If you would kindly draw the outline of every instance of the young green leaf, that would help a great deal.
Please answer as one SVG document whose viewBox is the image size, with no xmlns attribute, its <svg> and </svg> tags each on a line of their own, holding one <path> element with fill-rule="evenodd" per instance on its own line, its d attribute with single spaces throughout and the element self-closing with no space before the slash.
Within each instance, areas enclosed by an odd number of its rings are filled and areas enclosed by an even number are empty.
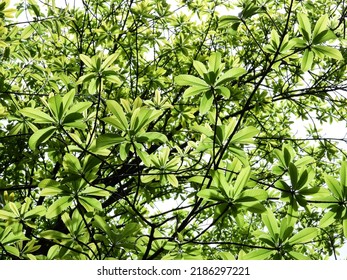
<svg viewBox="0 0 347 280">
<path fill-rule="evenodd" d="M 24 40 L 28 39 L 33 33 L 35 30 L 31 24 L 30 24 L 25 28 L 24 28 L 21 34 L 21 39 Z"/>
<path fill-rule="evenodd" d="M 112 54 L 108 56 L 107 57 L 104 61 L 101 66 L 101 69 L 99 70 L 103 71 L 110 66 L 111 66 L 112 62 L 113 64 L 115 60 L 119 57 L 120 53 L 118 52 L 113 54 Z"/>
<path fill-rule="evenodd" d="M 47 230 L 45 231 L 44 231 L 39 234 L 40 236 L 41 237 L 47 239 L 55 239 L 59 240 L 70 239 L 70 237 L 68 235 L 58 231 L 54 230 Z"/>
<path fill-rule="evenodd" d="M 231 143 L 238 144 L 249 144 L 253 142 L 253 140 L 252 138 L 259 133 L 259 130 L 256 128 L 252 126 L 250 126 L 245 128 L 244 128 L 236 133 L 233 137 L 231 141 Z"/>
<path fill-rule="evenodd" d="M 184 74 L 175 77 L 175 82 L 177 85 L 186 86 L 192 86 L 205 87 L 209 87 L 209 86 L 205 81 L 201 79 L 191 75 Z"/>
<path fill-rule="evenodd" d="M 226 83 L 231 80 L 236 79 L 241 76 L 247 73 L 247 72 L 245 69 L 241 68 L 233 68 L 224 73 L 223 75 L 219 77 L 215 85 L 218 86 L 222 85 Z"/>
<path fill-rule="evenodd" d="M 328 226 L 335 222 L 335 220 L 336 212 L 334 212 L 330 210 L 331 211 L 326 212 L 322 218 L 319 223 L 319 226 L 323 228 Z"/>
<path fill-rule="evenodd" d="M 340 51 L 335 48 L 327 46 L 314 46 L 312 47 L 314 51 L 317 51 L 323 54 L 328 57 L 332 58 L 336 60 L 343 60 L 343 57 Z"/>
<path fill-rule="evenodd" d="M 263 249 L 257 249 L 249 253 L 244 256 L 243 255 L 243 260 L 265 260 L 269 258 L 274 252 L 273 250 Z"/>
<path fill-rule="evenodd" d="M 279 236 L 279 230 L 276 218 L 275 217 L 271 210 L 268 210 L 267 213 L 263 213 L 262 216 L 262 220 L 268 230 L 270 235 L 275 239 Z"/>
<path fill-rule="evenodd" d="M 101 148 L 106 148 L 114 145 L 119 144 L 125 141 L 124 137 L 118 136 L 117 134 L 111 133 L 107 133 L 100 136 L 96 139 L 96 146 L 98 149 Z"/>
<path fill-rule="evenodd" d="M 209 91 L 204 93 L 200 101 L 199 111 L 202 115 L 208 112 L 210 109 L 212 107 L 214 98 L 212 93 Z"/>
<path fill-rule="evenodd" d="M 295 259 L 298 260 L 311 260 L 311 258 L 302 254 L 298 252 L 292 251 L 290 251 L 287 253 Z"/>
<path fill-rule="evenodd" d="M 99 200 L 98 200 L 94 198 L 89 197 L 79 196 L 78 200 L 81 205 L 85 208 L 87 212 L 93 212 L 96 210 L 102 211 L 102 206 Z"/>
<path fill-rule="evenodd" d="M 51 126 L 37 131 L 33 134 L 31 136 L 29 139 L 29 142 L 28 142 L 30 149 L 35 150 L 38 144 L 41 144 L 47 142 L 53 135 L 56 131 L 56 128 Z"/>
<path fill-rule="evenodd" d="M 304 72 L 311 69 L 312 67 L 314 55 L 313 52 L 307 49 L 306 49 L 302 58 L 301 65 L 301 70 Z"/>
<path fill-rule="evenodd" d="M 316 37 L 328 28 L 328 15 L 324 14 L 326 15 L 321 16 L 318 20 L 315 26 L 312 34 L 313 40 L 314 41 Z"/>
<path fill-rule="evenodd" d="M 203 189 L 197 193 L 197 196 L 204 199 L 212 201 L 226 201 L 226 198 L 222 195 L 220 191 L 212 189 Z"/>
<path fill-rule="evenodd" d="M 63 162 L 63 166 L 65 170 L 65 171 L 69 172 L 73 174 L 80 174 L 82 171 L 82 169 L 79 161 L 78 158 L 73 155 L 69 153 L 68 153 L 64 155 Z"/>
<path fill-rule="evenodd" d="M 325 174 L 324 177 L 324 179 L 329 189 L 333 194 L 336 198 L 343 200 L 344 198 L 343 193 L 343 189 L 339 182 L 333 177 L 330 175 Z"/>
<path fill-rule="evenodd" d="M 55 217 L 62 213 L 65 210 L 71 205 L 73 198 L 69 196 L 64 196 L 62 197 L 61 197 L 51 204 L 47 210 L 46 217 L 48 219 L 54 218 Z"/>
<path fill-rule="evenodd" d="M 94 66 L 92 62 L 91 58 L 83 54 L 80 54 L 80 58 L 88 68 L 94 68 Z"/>
<path fill-rule="evenodd" d="M 319 231 L 317 228 L 309 227 L 300 231 L 289 239 L 288 242 L 288 243 L 292 245 L 300 243 L 305 243 L 310 241 L 314 239 L 318 235 Z"/>
<path fill-rule="evenodd" d="M 47 114 L 43 112 L 38 109 L 31 108 L 27 107 L 20 110 L 20 113 L 28 117 L 33 118 L 35 123 L 50 124 L 55 123 L 55 121 L 52 117 Z"/>
<path fill-rule="evenodd" d="M 347 218 L 346 216 L 343 220 L 343 233 L 345 238 L 347 238 Z"/>
<path fill-rule="evenodd" d="M 306 14 L 300 13 L 298 13 L 297 16 L 298 21 L 299 25 L 299 30 L 303 36 L 306 41 L 309 42 L 311 38 L 311 25 L 309 20 Z"/>
<path fill-rule="evenodd" d="M 193 65 L 196 70 L 199 74 L 201 78 L 204 78 L 204 74 L 207 73 L 207 70 L 204 64 L 199 61 L 194 60 L 193 63 Z"/>
<path fill-rule="evenodd" d="M 241 192 L 240 197 L 235 201 L 242 202 L 248 202 L 252 201 L 265 200 L 268 198 L 268 194 L 265 190 L 259 189 L 248 189 Z"/>
<path fill-rule="evenodd" d="M 249 179 L 251 174 L 251 170 L 250 166 L 246 166 L 248 167 L 243 168 L 237 177 L 237 178 L 234 184 L 234 192 L 233 196 L 235 197 L 239 196 L 239 195 L 246 185 Z"/>
<path fill-rule="evenodd" d="M 316 35 L 312 41 L 312 44 L 315 45 L 319 44 L 324 43 L 330 40 L 334 40 L 338 38 L 337 37 L 331 30 L 325 30 L 320 33 Z"/>
<path fill-rule="evenodd" d="M 126 131 L 128 128 L 128 122 L 125 115 L 123 110 L 119 103 L 113 100 L 108 100 L 106 101 L 107 107 L 113 114 L 117 120 L 119 124 L 119 128 L 124 131 Z"/>
<path fill-rule="evenodd" d="M 291 183 L 294 188 L 296 188 L 297 183 L 298 179 L 298 171 L 295 165 L 291 162 L 289 164 L 289 169 L 288 169 L 290 177 Z"/>
<path fill-rule="evenodd" d="M 209 71 L 213 72 L 217 74 L 221 65 L 221 53 L 217 52 L 216 52 L 212 54 L 211 55 L 209 59 L 209 67 L 208 71 Z"/>
<path fill-rule="evenodd" d="M 182 98 L 186 98 L 197 95 L 198 94 L 203 93 L 210 89 L 208 86 L 194 86 L 187 88 L 184 93 Z"/>
</svg>

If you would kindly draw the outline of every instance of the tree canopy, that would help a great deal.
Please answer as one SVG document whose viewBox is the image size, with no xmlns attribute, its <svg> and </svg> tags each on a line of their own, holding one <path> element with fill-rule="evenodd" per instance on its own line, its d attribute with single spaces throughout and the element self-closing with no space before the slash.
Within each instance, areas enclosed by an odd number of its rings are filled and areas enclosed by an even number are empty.
<svg viewBox="0 0 347 280">
<path fill-rule="evenodd" d="M 23 0 L 12 9 L 8 0 L 2 0 L 0 7 L 0 259 L 74 259 L 78 260 L 133 259 L 317 259 L 336 258 L 347 237 L 347 167 L 345 138 L 328 138 L 319 125 L 346 121 L 347 114 L 346 89 L 346 23 L 347 5 L 344 1 L 318 0 L 314 1 L 274 0 L 261 1 L 187 0 L 174 1 L 156 0 L 82 0 L 82 7 L 75 6 L 72 0 L 62 7 L 54 0 Z M 296 135 L 292 125 L 309 122 L 305 137 Z"/>
</svg>

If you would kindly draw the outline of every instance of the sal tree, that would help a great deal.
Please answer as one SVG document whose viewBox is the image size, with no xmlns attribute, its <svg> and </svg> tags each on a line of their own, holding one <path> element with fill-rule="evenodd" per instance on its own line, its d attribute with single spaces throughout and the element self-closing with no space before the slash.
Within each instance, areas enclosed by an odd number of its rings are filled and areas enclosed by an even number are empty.
<svg viewBox="0 0 347 280">
<path fill-rule="evenodd" d="M 342 1 L 246 1 L 232 1 L 84 0 L 77 8 L 72 0 L 62 7 L 54 0 L 29 0 L 13 6 L 7 0 L 0 2 L 0 259 L 305 259 L 336 258 L 347 237 L 347 168 L 345 138 L 328 138 L 321 125 L 346 120 L 346 3 Z M 304 136 L 296 134 L 295 126 L 307 124 Z"/>
</svg>

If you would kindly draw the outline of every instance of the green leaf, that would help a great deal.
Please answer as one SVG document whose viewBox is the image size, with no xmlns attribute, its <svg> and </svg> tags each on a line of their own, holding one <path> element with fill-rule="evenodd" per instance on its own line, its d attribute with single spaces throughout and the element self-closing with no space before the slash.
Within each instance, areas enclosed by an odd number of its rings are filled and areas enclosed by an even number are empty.
<svg viewBox="0 0 347 280">
<path fill-rule="evenodd" d="M 58 199 L 50 205 L 48 209 L 47 208 L 46 218 L 49 219 L 53 218 L 60 214 L 71 205 L 73 199 L 71 197 L 67 196 L 64 196 Z"/>
<path fill-rule="evenodd" d="M 213 99 L 214 101 L 213 94 L 209 91 L 204 93 L 200 101 L 200 105 L 199 110 L 200 114 L 202 114 L 202 115 L 208 112 L 212 106 L 213 104 Z"/>
<path fill-rule="evenodd" d="M 313 39 L 312 44 L 316 45 L 319 44 L 324 43 L 330 40 L 334 40 L 338 38 L 337 37 L 331 30 L 325 30 L 320 33 Z"/>
<path fill-rule="evenodd" d="M 215 186 L 217 187 L 225 193 L 227 197 L 232 198 L 232 189 L 231 185 L 227 182 L 225 175 L 221 171 L 217 170 L 218 171 L 212 170 L 211 169 L 211 174 L 213 181 L 213 186 Z"/>
<path fill-rule="evenodd" d="M 289 222 L 287 217 L 283 219 L 282 220 L 280 226 L 280 234 L 279 236 L 283 242 L 284 241 L 287 240 L 289 236 L 291 236 L 293 231 L 293 227 Z"/>
<path fill-rule="evenodd" d="M 97 77 L 95 73 L 89 73 L 87 74 L 86 74 L 80 77 L 76 83 L 77 85 L 81 84 L 86 83 Z"/>
<path fill-rule="evenodd" d="M 63 111 L 63 115 L 65 115 L 73 103 L 75 95 L 75 90 L 70 90 L 69 92 L 64 95 L 62 99 Z"/>
<path fill-rule="evenodd" d="M 300 253 L 293 251 L 290 251 L 287 253 L 295 259 L 298 260 L 311 260 L 311 258 Z"/>
<path fill-rule="evenodd" d="M 119 122 L 120 125 L 117 127 L 124 131 L 127 131 L 128 127 L 129 128 L 127 119 L 121 106 L 116 101 L 112 100 L 108 100 L 106 101 L 107 107 L 113 114 Z"/>
<path fill-rule="evenodd" d="M 226 199 L 221 193 L 220 191 L 212 189 L 203 189 L 197 193 L 197 196 L 204 199 L 212 201 L 225 201 Z"/>
<path fill-rule="evenodd" d="M 80 174 L 82 171 L 82 169 L 79 161 L 78 158 L 71 154 L 68 153 L 64 155 L 63 162 L 63 166 L 65 170 L 65 171 L 69 172 L 73 174 Z"/>
<path fill-rule="evenodd" d="M 237 178 L 234 184 L 234 197 L 236 197 L 239 195 L 246 185 L 249 179 L 251 174 L 251 170 L 250 166 L 246 166 L 248 167 L 243 168 L 237 177 Z"/>
<path fill-rule="evenodd" d="M 326 212 L 322 218 L 319 223 L 319 226 L 323 228 L 328 226 L 335 222 L 335 219 L 336 213 L 330 210 L 331 211 Z"/>
<path fill-rule="evenodd" d="M 266 208 L 265 207 L 262 203 L 258 202 L 250 201 L 252 202 L 241 202 L 242 207 L 246 208 L 248 212 L 249 211 L 253 213 L 257 213 L 260 214 L 266 212 Z"/>
<path fill-rule="evenodd" d="M 347 238 L 347 218 L 344 218 L 343 221 L 343 233 L 345 238 Z"/>
<path fill-rule="evenodd" d="M 265 200 L 268 198 L 268 194 L 265 190 L 259 189 L 248 189 L 241 192 L 240 197 L 236 200 L 239 202 L 247 202 L 252 201 Z"/>
<path fill-rule="evenodd" d="M 304 72 L 311 69 L 312 67 L 314 55 L 313 52 L 307 49 L 306 49 L 302 58 L 301 65 L 301 70 Z"/>
<path fill-rule="evenodd" d="M 97 210 L 101 211 L 102 210 L 102 206 L 99 200 L 98 200 L 94 198 L 86 197 L 81 197 L 81 195 L 78 199 L 79 203 L 85 208 L 87 212 L 95 212 L 93 211 Z"/>
<path fill-rule="evenodd" d="M 78 55 L 80 56 L 80 58 L 83 62 L 88 68 L 94 68 L 94 66 L 92 62 L 91 58 L 83 54 Z"/>
<path fill-rule="evenodd" d="M 178 181 L 175 175 L 171 174 L 167 174 L 166 176 L 168 181 L 172 186 L 177 188 L 179 185 Z"/>
<path fill-rule="evenodd" d="M 324 179 L 329 189 L 335 197 L 341 200 L 344 200 L 343 191 L 343 190 L 340 184 L 335 178 L 330 175 L 324 174 Z"/>
<path fill-rule="evenodd" d="M 46 212 L 46 208 L 44 206 L 40 205 L 38 206 L 34 206 L 36 207 L 32 209 L 24 214 L 24 218 L 27 219 L 37 216 L 44 216 Z"/>
<path fill-rule="evenodd" d="M 343 57 L 340 51 L 332 47 L 326 46 L 313 46 L 312 49 L 321 53 L 324 54 L 324 55 L 337 60 L 343 60 Z"/>
<path fill-rule="evenodd" d="M 315 162 L 314 158 L 309 156 L 305 156 L 301 158 L 295 162 L 295 166 L 298 168 L 305 166 L 307 166 Z"/>
<path fill-rule="evenodd" d="M 93 187 L 87 187 L 87 188 L 80 192 L 79 193 L 79 194 L 83 194 L 91 196 L 96 196 L 105 197 L 110 195 L 110 192 L 101 188 Z"/>
<path fill-rule="evenodd" d="M 294 188 L 296 188 L 297 183 L 298 179 L 298 172 L 296 167 L 291 161 L 289 164 L 289 169 L 288 169 L 290 177 L 291 183 Z"/>
<path fill-rule="evenodd" d="M 58 94 L 48 99 L 49 108 L 50 108 L 52 113 L 59 122 L 62 119 L 63 115 L 63 101 L 60 95 Z"/>
<path fill-rule="evenodd" d="M 283 152 L 284 166 L 289 167 L 290 161 L 291 163 L 292 156 L 290 152 L 287 147 L 284 146 L 283 148 Z"/>
<path fill-rule="evenodd" d="M 209 87 L 205 86 L 194 86 L 187 88 L 184 93 L 182 98 L 186 98 L 197 95 L 198 94 L 202 93 L 210 89 Z"/>
<path fill-rule="evenodd" d="M 232 25 L 237 24 L 237 26 L 241 23 L 241 21 L 239 17 L 230 15 L 225 15 L 221 17 L 220 16 L 219 23 L 218 27 L 221 28 L 225 27 L 229 25 Z M 237 27 L 235 28 L 237 29 Z"/>
<path fill-rule="evenodd" d="M 310 242 L 312 240 L 318 235 L 319 231 L 317 228 L 309 227 L 300 231 L 288 240 L 289 244 L 294 245 L 294 244 Z"/>
<path fill-rule="evenodd" d="M 194 67 L 201 77 L 202 78 L 203 78 L 205 73 L 207 73 L 207 70 L 204 64 L 199 61 L 194 60 L 193 63 L 193 65 Z"/>
<path fill-rule="evenodd" d="M 65 113 L 68 115 L 72 113 L 81 113 L 88 109 L 92 104 L 92 102 L 79 102 L 71 106 L 69 110 Z"/>
<path fill-rule="evenodd" d="M 294 47 L 301 48 L 305 48 L 307 46 L 307 42 L 304 40 L 300 38 L 294 38 L 290 40 L 291 44 L 293 44 Z"/>
<path fill-rule="evenodd" d="M 24 28 L 21 34 L 21 39 L 24 40 L 28 39 L 33 33 L 35 30 L 31 24 L 30 24 L 25 28 Z"/>
<path fill-rule="evenodd" d="M 227 87 L 221 86 L 219 86 L 215 88 L 215 90 L 217 94 L 221 94 L 225 99 L 229 99 L 230 97 L 230 91 Z"/>
<path fill-rule="evenodd" d="M 97 148 L 102 148 L 109 147 L 114 145 L 119 144 L 125 141 L 124 137 L 119 136 L 116 134 L 111 133 L 107 133 L 102 135 L 97 138 L 96 143 Z"/>
<path fill-rule="evenodd" d="M 19 258 L 20 257 L 20 253 L 19 250 L 15 247 L 7 245 L 6 245 L 4 246 L 3 246 L 5 251 Z"/>
<path fill-rule="evenodd" d="M 201 79 L 191 75 L 183 74 L 185 75 L 180 75 L 175 77 L 175 82 L 177 85 L 186 86 L 193 86 L 202 87 L 206 87 L 208 88 L 209 86 L 205 81 Z"/>
<path fill-rule="evenodd" d="M 102 64 L 100 70 L 102 71 L 104 70 L 113 64 L 117 58 L 118 58 L 120 53 L 115 53 L 113 54 L 107 56 L 107 57 Z"/>
<path fill-rule="evenodd" d="M 16 217 L 20 217 L 20 214 L 18 209 L 15 203 L 11 202 L 8 203 L 9 207 L 13 213 L 14 213 Z"/>
<path fill-rule="evenodd" d="M 257 249 L 249 253 L 244 256 L 243 255 L 243 260 L 265 260 L 269 258 L 274 252 L 274 251 L 266 249 Z"/>
<path fill-rule="evenodd" d="M 116 84 L 118 86 L 120 86 L 122 83 L 122 81 L 118 76 L 114 75 L 108 75 L 104 77 L 106 78 L 105 79 L 110 82 Z"/>
<path fill-rule="evenodd" d="M 13 213 L 5 210 L 1 210 L 0 208 L 0 219 L 6 220 L 11 219 L 17 218 L 15 217 L 17 216 Z"/>
<path fill-rule="evenodd" d="M 296 188 L 299 190 L 305 186 L 308 182 L 308 174 L 307 170 L 304 170 L 300 177 L 300 178 L 296 185 Z"/>
<path fill-rule="evenodd" d="M 237 132 L 232 138 L 231 143 L 238 144 L 248 144 L 253 143 L 253 139 L 252 138 L 259 133 L 259 130 L 256 128 L 252 126 L 249 126 Z"/>
<path fill-rule="evenodd" d="M 262 220 L 268 230 L 270 235 L 275 239 L 276 239 L 280 232 L 278 226 L 277 221 L 274 215 L 271 210 L 268 210 L 267 213 L 263 213 L 262 216 Z"/>
<path fill-rule="evenodd" d="M 73 112 L 74 113 L 70 113 L 65 116 L 63 123 L 65 125 L 69 123 L 77 122 L 81 122 L 82 124 L 83 115 L 81 113 Z"/>
<path fill-rule="evenodd" d="M 280 43 L 280 38 L 276 30 L 274 28 L 271 32 L 271 45 L 275 48 L 273 49 L 277 49 L 279 47 Z"/>
<path fill-rule="evenodd" d="M 138 134 L 136 138 L 136 141 L 139 142 L 150 142 L 150 143 L 154 142 L 158 142 L 165 143 L 169 140 L 167 138 L 164 134 L 157 132 L 143 132 L 145 133 Z"/>
<path fill-rule="evenodd" d="M 48 230 L 44 231 L 39 234 L 40 236 L 41 237 L 47 239 L 55 239 L 59 240 L 70 239 L 71 237 L 61 232 L 54 230 Z"/>
<path fill-rule="evenodd" d="M 224 84 L 231 80 L 236 79 L 241 76 L 247 73 L 247 72 L 245 69 L 241 68 L 235 68 L 231 69 L 226 72 L 221 76 L 219 78 L 216 83 L 216 86 L 219 86 Z"/>
<path fill-rule="evenodd" d="M 102 230 L 109 236 L 114 236 L 114 234 L 110 227 L 109 226 L 104 219 L 105 218 L 100 217 L 99 215 L 95 215 L 94 218 L 94 220 L 98 227 Z"/>
<path fill-rule="evenodd" d="M 347 162 L 345 161 L 344 160 L 341 164 L 340 171 L 340 179 L 341 187 L 343 188 L 347 187 Z M 347 194 L 343 194 L 346 196 Z"/>
<path fill-rule="evenodd" d="M 297 16 L 298 21 L 299 25 L 299 30 L 303 36 L 306 41 L 309 42 L 311 38 L 311 25 L 309 20 L 306 14 L 300 13 L 298 13 Z"/>
<path fill-rule="evenodd" d="M 20 113 L 28 117 L 33 118 L 35 123 L 50 124 L 55 123 L 55 120 L 47 114 L 43 112 L 38 109 L 31 108 L 27 107 L 29 108 L 24 108 L 20 110 Z"/>
<path fill-rule="evenodd" d="M 313 40 L 314 43 L 315 39 L 317 36 L 318 35 L 324 31 L 328 28 L 328 15 L 324 14 L 326 15 L 321 16 L 318 20 L 315 26 L 312 34 Z"/>
<path fill-rule="evenodd" d="M 213 53 L 212 53 L 209 59 L 209 67 L 208 71 L 210 72 L 218 73 L 219 69 L 221 65 L 221 53 L 217 52 Z"/>
<path fill-rule="evenodd" d="M 41 144 L 46 142 L 52 137 L 56 130 L 56 128 L 51 126 L 40 130 L 37 130 L 34 134 L 33 133 L 29 139 L 29 145 L 30 149 L 35 150 L 38 144 Z"/>
</svg>

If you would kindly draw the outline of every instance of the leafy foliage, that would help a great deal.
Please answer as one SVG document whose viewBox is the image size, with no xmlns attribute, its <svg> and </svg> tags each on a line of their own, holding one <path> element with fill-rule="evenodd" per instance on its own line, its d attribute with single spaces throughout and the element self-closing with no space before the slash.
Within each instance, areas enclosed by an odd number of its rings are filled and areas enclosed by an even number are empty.
<svg viewBox="0 0 347 280">
<path fill-rule="evenodd" d="M 12 8 L 7 0 L 0 2 L 0 229 L 0 259 L 293 259 L 319 259 L 336 258 L 347 237 L 347 166 L 345 138 L 328 138 L 318 125 L 346 122 L 346 5 L 344 1 L 251 1 L 247 0 L 231 1 L 85 0 L 80 8 L 71 4 L 60 8 L 55 0 L 25 1 Z M 305 137 L 297 136 L 292 128 L 296 121 L 298 125 L 309 122 Z"/>
</svg>

